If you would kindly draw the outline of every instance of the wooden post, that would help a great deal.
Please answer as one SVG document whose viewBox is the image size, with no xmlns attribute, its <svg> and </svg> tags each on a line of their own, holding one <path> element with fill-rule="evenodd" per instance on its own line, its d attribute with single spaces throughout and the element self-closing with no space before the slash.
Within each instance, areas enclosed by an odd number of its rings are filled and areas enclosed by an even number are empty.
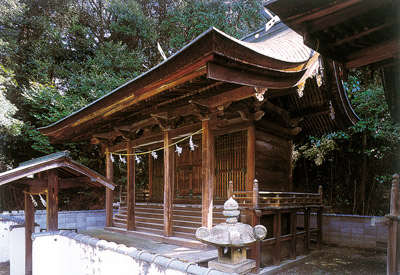
<svg viewBox="0 0 400 275">
<path fill-rule="evenodd" d="M 148 156 L 149 172 L 149 186 L 148 184 L 149 192 L 149 201 L 153 196 L 153 178 L 154 174 L 153 165 L 153 158 L 149 152 Z"/>
<path fill-rule="evenodd" d="M 255 243 L 251 245 L 250 258 L 256 261 L 256 266 L 252 269 L 252 273 L 258 274 L 260 269 L 260 255 L 261 245 L 261 241 L 256 241 Z M 252 218 L 251 225 L 254 229 L 255 226 L 260 224 L 260 218 L 257 214 L 257 210 L 252 210 L 251 212 L 252 214 Z"/>
<path fill-rule="evenodd" d="M 304 212 L 304 228 L 306 232 L 305 242 L 304 246 L 305 252 L 305 254 L 309 254 L 310 250 L 310 240 L 311 236 L 310 219 L 310 208 L 306 208 Z"/>
<path fill-rule="evenodd" d="M 288 178 L 290 186 L 290 191 L 293 191 L 293 164 L 292 166 L 293 160 L 293 140 L 290 140 L 289 143 L 290 149 L 288 153 L 289 153 L 288 160 L 289 158 L 288 165 Z"/>
<path fill-rule="evenodd" d="M 204 120 L 202 123 L 202 181 L 202 226 L 206 227 L 211 229 L 213 224 L 213 196 L 214 174 L 214 154 L 215 156 L 214 147 L 214 137 L 209 127 L 209 120 Z"/>
<path fill-rule="evenodd" d="M 318 193 L 320 197 L 319 198 L 320 201 L 319 202 L 320 205 L 323 206 L 323 195 L 322 186 L 319 186 Z"/>
<path fill-rule="evenodd" d="M 323 214 L 322 216 L 323 210 L 323 195 L 322 186 L 319 186 L 319 188 L 318 192 L 320 195 L 320 206 L 322 206 L 318 209 L 317 216 L 317 227 L 318 231 L 317 240 L 317 247 L 320 251 L 322 248 L 322 222 Z"/>
<path fill-rule="evenodd" d="M 228 188 L 227 197 L 228 199 L 232 197 L 233 197 L 233 182 L 231 181 L 229 181 Z"/>
<path fill-rule="evenodd" d="M 57 231 L 58 229 L 58 190 L 59 186 L 58 181 L 58 173 L 57 169 L 52 169 L 47 172 L 48 182 L 47 205 L 47 231 Z"/>
<path fill-rule="evenodd" d="M 31 237 L 34 232 L 34 206 L 30 196 L 28 193 L 25 193 L 25 274 L 27 275 L 31 275 L 32 273 L 32 239 Z"/>
<path fill-rule="evenodd" d="M 171 237 L 173 234 L 173 188 L 175 171 L 174 166 L 174 148 L 168 145 L 172 143 L 171 142 L 170 131 L 164 131 L 164 148 L 165 146 L 164 153 L 164 237 Z"/>
<path fill-rule="evenodd" d="M 399 215 L 400 213 L 399 204 L 398 206 L 399 196 L 399 176 L 398 174 L 394 174 L 393 177 L 391 193 L 390 212 L 391 215 Z"/>
<path fill-rule="evenodd" d="M 131 231 L 135 229 L 135 158 L 133 154 L 135 153 L 135 150 L 132 145 L 132 141 L 128 141 L 130 142 L 127 142 L 127 155 L 128 153 L 127 160 L 127 231 Z"/>
<path fill-rule="evenodd" d="M 322 233 L 323 235 L 322 228 L 322 221 L 323 217 L 322 212 L 323 214 L 323 208 L 320 208 L 317 213 L 317 227 L 318 231 L 317 240 L 317 247 L 320 251 L 322 248 Z"/>
<path fill-rule="evenodd" d="M 273 251 L 273 264 L 275 265 L 279 265 L 281 260 L 281 211 L 279 210 L 277 210 L 275 215 L 274 216 L 274 236 L 276 241 L 274 245 Z"/>
<path fill-rule="evenodd" d="M 257 209 L 259 206 L 259 193 L 258 180 L 256 179 L 254 179 L 253 188 L 252 200 L 253 202 L 253 207 Z"/>
<path fill-rule="evenodd" d="M 251 191 L 253 187 L 253 182 L 255 178 L 255 149 L 256 151 L 255 144 L 255 125 L 248 127 L 247 132 L 247 158 L 246 179 L 246 191 Z"/>
<path fill-rule="evenodd" d="M 113 225 L 113 210 L 114 192 L 110 188 L 106 188 L 106 227 L 112 227 Z M 106 150 L 106 175 L 107 179 L 112 180 L 113 180 L 113 164 L 111 160 L 111 153 L 108 152 L 108 147 Z"/>
<path fill-rule="evenodd" d="M 391 192 L 390 213 L 387 217 L 389 218 L 388 246 L 387 255 L 387 275 L 396 275 L 400 270 L 399 264 L 400 260 L 400 241 L 398 237 L 399 231 L 399 175 L 395 174 L 393 177 Z"/>
<path fill-rule="evenodd" d="M 296 244 L 297 238 L 297 210 L 293 210 L 290 214 L 290 231 L 292 235 L 292 237 L 290 245 L 290 259 L 295 259 L 296 257 L 296 248 L 297 242 Z"/>
</svg>

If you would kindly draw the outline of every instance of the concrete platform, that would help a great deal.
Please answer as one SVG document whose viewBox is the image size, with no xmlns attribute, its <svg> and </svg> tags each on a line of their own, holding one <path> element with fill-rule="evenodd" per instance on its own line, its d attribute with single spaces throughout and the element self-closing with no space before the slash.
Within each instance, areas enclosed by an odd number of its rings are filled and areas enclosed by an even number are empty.
<svg viewBox="0 0 400 275">
<path fill-rule="evenodd" d="M 146 236 L 147 232 L 140 235 L 128 234 L 122 234 L 118 232 L 112 232 L 101 229 L 97 229 L 95 230 L 89 230 L 80 232 L 80 233 L 119 244 L 123 244 L 129 247 L 134 247 L 141 250 L 145 250 L 154 253 L 163 255 L 172 258 L 177 258 L 183 261 L 196 263 L 204 266 L 205 263 L 218 257 L 218 253 L 217 249 L 206 246 L 202 248 L 193 248 L 181 246 L 181 245 L 166 243 L 154 240 Z"/>
</svg>

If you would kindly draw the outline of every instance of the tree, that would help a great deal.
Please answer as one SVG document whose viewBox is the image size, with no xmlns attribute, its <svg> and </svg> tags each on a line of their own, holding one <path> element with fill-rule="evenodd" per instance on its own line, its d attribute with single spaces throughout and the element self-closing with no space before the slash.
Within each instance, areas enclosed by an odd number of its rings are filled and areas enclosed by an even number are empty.
<svg viewBox="0 0 400 275">
<path fill-rule="evenodd" d="M 0 115 L 1 122 L 0 135 L 1 171 L 14 166 L 23 161 L 59 150 L 70 150 L 73 158 L 104 174 L 104 162 L 99 149 L 91 147 L 86 143 L 51 145 L 47 138 L 38 133 L 37 128 L 51 124 L 83 107 L 161 62 L 162 58 L 157 48 L 157 42 L 161 44 L 169 56 L 213 25 L 231 34 L 238 37 L 262 27 L 264 19 L 259 11 L 263 9 L 261 1 L 173 0 L 142 0 L 134 1 L 112 0 L 2 0 L 0 4 L 0 65 L 0 100 L 6 107 Z"/>
<path fill-rule="evenodd" d="M 318 185 L 323 185 L 325 190 L 325 199 L 335 212 L 345 213 L 382 215 L 387 213 L 390 197 L 391 176 L 394 172 L 399 170 L 400 125 L 394 123 L 389 114 L 379 74 L 366 80 L 366 74 L 358 70 L 353 72 L 345 86 L 353 107 L 360 118 L 359 123 L 350 129 L 348 133 L 342 132 L 334 133 L 319 137 L 308 137 L 302 142 L 297 143 L 294 153 L 294 160 L 297 160 L 294 172 L 294 181 L 297 190 L 317 190 Z"/>
</svg>

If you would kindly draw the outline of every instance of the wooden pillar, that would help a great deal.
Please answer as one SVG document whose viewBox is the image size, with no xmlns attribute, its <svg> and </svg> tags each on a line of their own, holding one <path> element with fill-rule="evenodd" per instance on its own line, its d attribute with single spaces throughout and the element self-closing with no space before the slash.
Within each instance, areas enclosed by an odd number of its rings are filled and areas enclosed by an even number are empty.
<svg viewBox="0 0 400 275">
<path fill-rule="evenodd" d="M 255 144 L 255 126 L 249 126 L 247 130 L 247 158 L 246 179 L 246 191 L 251 191 L 253 188 L 253 182 L 255 178 L 255 149 L 256 151 Z"/>
<path fill-rule="evenodd" d="M 288 169 L 288 177 L 290 188 L 290 189 L 288 190 L 293 191 L 293 165 L 292 167 L 293 159 L 293 140 L 290 140 L 289 143 L 290 148 L 289 153 L 288 160 L 289 158 L 288 164 L 289 162 Z"/>
<path fill-rule="evenodd" d="M 323 208 L 320 208 L 317 213 L 317 227 L 318 231 L 317 240 L 317 247 L 320 251 L 322 248 L 322 233 L 323 235 L 322 228 L 322 221 L 323 217 L 322 212 L 323 214 Z"/>
<path fill-rule="evenodd" d="M 310 218 L 310 208 L 306 208 L 304 212 L 304 229 L 306 234 L 305 237 L 305 245 L 304 243 L 305 254 L 308 254 L 310 251 L 310 243 L 311 235 Z"/>
<path fill-rule="evenodd" d="M 277 210 L 275 215 L 274 216 L 274 236 L 276 241 L 274 245 L 273 254 L 273 264 L 275 265 L 279 265 L 281 260 L 281 211 L 279 210 Z"/>
<path fill-rule="evenodd" d="M 113 209 L 114 195 L 114 191 L 109 188 L 106 188 L 106 227 L 112 227 L 113 225 Z M 106 150 L 106 178 L 112 181 L 113 179 L 113 164 L 111 160 L 111 153 L 108 152 L 108 147 Z"/>
<path fill-rule="evenodd" d="M 34 207 L 33 203 L 29 194 L 25 193 L 25 274 L 27 275 L 31 275 L 32 273 L 32 239 L 31 237 L 34 232 Z"/>
<path fill-rule="evenodd" d="M 127 155 L 128 153 L 127 160 L 127 230 L 131 231 L 135 229 L 135 158 L 133 154 L 135 153 L 135 149 L 134 149 L 131 141 L 127 142 Z"/>
<path fill-rule="evenodd" d="M 153 179 L 154 175 L 153 164 L 153 158 L 149 152 L 148 156 L 149 174 L 149 182 L 148 186 L 149 190 L 149 201 L 153 196 Z"/>
<path fill-rule="evenodd" d="M 297 210 L 293 210 L 290 214 L 290 232 L 292 236 L 292 238 L 290 244 L 290 259 L 295 259 L 296 257 L 296 250 L 297 242 L 296 244 L 297 238 Z"/>
<path fill-rule="evenodd" d="M 47 172 L 48 183 L 47 206 L 47 231 L 57 231 L 58 229 L 58 190 L 59 186 L 58 179 L 58 173 L 57 169 L 52 169 Z"/>
<path fill-rule="evenodd" d="M 173 146 L 169 146 L 171 143 L 170 131 L 164 131 L 164 148 L 165 146 L 164 153 L 164 237 L 171 237 L 173 234 L 173 188 L 175 171 L 174 166 L 174 150 Z"/>
<path fill-rule="evenodd" d="M 400 212 L 399 199 L 399 175 L 395 174 L 393 177 L 391 192 L 390 211 L 390 215 L 385 216 L 389 218 L 388 222 L 389 226 L 388 235 L 387 261 L 387 275 L 393 275 L 400 273 L 400 266 L 399 268 L 400 262 L 400 252 L 399 227 L 399 217 Z"/>
<path fill-rule="evenodd" d="M 254 260 L 256 262 L 256 266 L 252 269 L 252 273 L 258 274 L 260 269 L 260 255 L 261 245 L 261 241 L 256 241 L 255 243 L 251 245 L 250 256 L 250 258 Z M 251 225 L 254 229 L 255 226 L 260 224 L 260 218 L 257 214 L 257 210 L 253 210 L 251 211 L 252 215 L 252 220 Z"/>
<path fill-rule="evenodd" d="M 214 149 L 214 137 L 209 127 L 209 120 L 204 120 L 202 123 L 202 181 L 202 226 L 212 229 L 213 219 L 213 196 L 214 174 L 214 158 L 215 154 Z"/>
</svg>

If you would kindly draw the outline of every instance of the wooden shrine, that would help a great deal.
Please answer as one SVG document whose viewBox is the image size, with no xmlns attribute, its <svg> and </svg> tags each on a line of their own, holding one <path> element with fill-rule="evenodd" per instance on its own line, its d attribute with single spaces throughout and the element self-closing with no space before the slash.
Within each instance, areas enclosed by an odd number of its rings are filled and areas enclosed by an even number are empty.
<svg viewBox="0 0 400 275">
<path fill-rule="evenodd" d="M 276 254 L 282 242 L 291 240 L 291 258 L 296 254 L 296 240 L 307 238 L 305 242 L 309 242 L 312 232 L 309 222 L 309 212 L 312 207 L 322 210 L 321 197 L 309 193 L 310 199 L 302 201 L 300 194 L 286 193 L 292 191 L 292 151 L 293 139 L 300 134 L 319 135 L 340 129 L 344 130 L 358 121 L 349 104 L 341 82 L 338 65 L 304 45 L 301 37 L 282 23 L 278 23 L 267 30 L 263 29 L 240 40 L 233 38 L 214 28 L 208 30 L 175 54 L 157 66 L 125 84 L 84 108 L 52 125 L 38 129 L 54 143 L 85 141 L 101 145 L 105 153 L 107 165 L 107 178 L 113 179 L 112 155 L 127 156 L 127 167 L 126 200 L 121 203 L 119 214 L 112 218 L 112 206 L 114 195 L 111 189 L 107 189 L 107 230 L 132 234 L 140 234 L 170 242 L 181 242 L 187 245 L 194 244 L 194 231 L 201 226 L 210 227 L 224 220 L 221 213 L 223 202 L 228 198 L 228 192 L 253 192 L 253 182 L 257 178 L 260 200 L 270 191 L 275 203 L 262 205 L 262 209 L 256 209 L 253 202 L 242 206 L 250 211 L 242 218 L 253 225 L 270 221 L 268 215 L 273 215 L 272 221 L 276 238 L 268 241 L 268 245 L 275 245 Z M 145 189 L 135 190 L 135 160 L 144 154 L 148 155 L 149 180 Z M 298 209 L 306 212 L 305 233 L 298 234 L 295 218 Z M 252 254 L 260 266 L 260 259 L 267 259 L 262 249 L 252 248 Z M 288 230 L 296 237 L 284 236 L 280 233 Z M 288 255 L 284 254 L 275 257 L 275 264 Z M 275 199 L 286 195 L 293 198 Z M 228 188 L 232 180 L 232 191 Z"/>
<path fill-rule="evenodd" d="M 108 190 L 114 190 L 115 184 L 103 176 L 73 160 L 68 155 L 67 151 L 52 154 L 22 163 L 17 168 L 1 173 L 0 174 L 0 185 L 7 184 L 11 184 L 25 193 L 25 274 L 32 274 L 32 235 L 35 226 L 34 217 L 35 210 L 32 195 L 42 194 L 46 199 L 47 223 L 47 231 L 58 231 L 58 196 L 59 190 L 69 188 L 87 186 L 104 187 Z"/>
</svg>

